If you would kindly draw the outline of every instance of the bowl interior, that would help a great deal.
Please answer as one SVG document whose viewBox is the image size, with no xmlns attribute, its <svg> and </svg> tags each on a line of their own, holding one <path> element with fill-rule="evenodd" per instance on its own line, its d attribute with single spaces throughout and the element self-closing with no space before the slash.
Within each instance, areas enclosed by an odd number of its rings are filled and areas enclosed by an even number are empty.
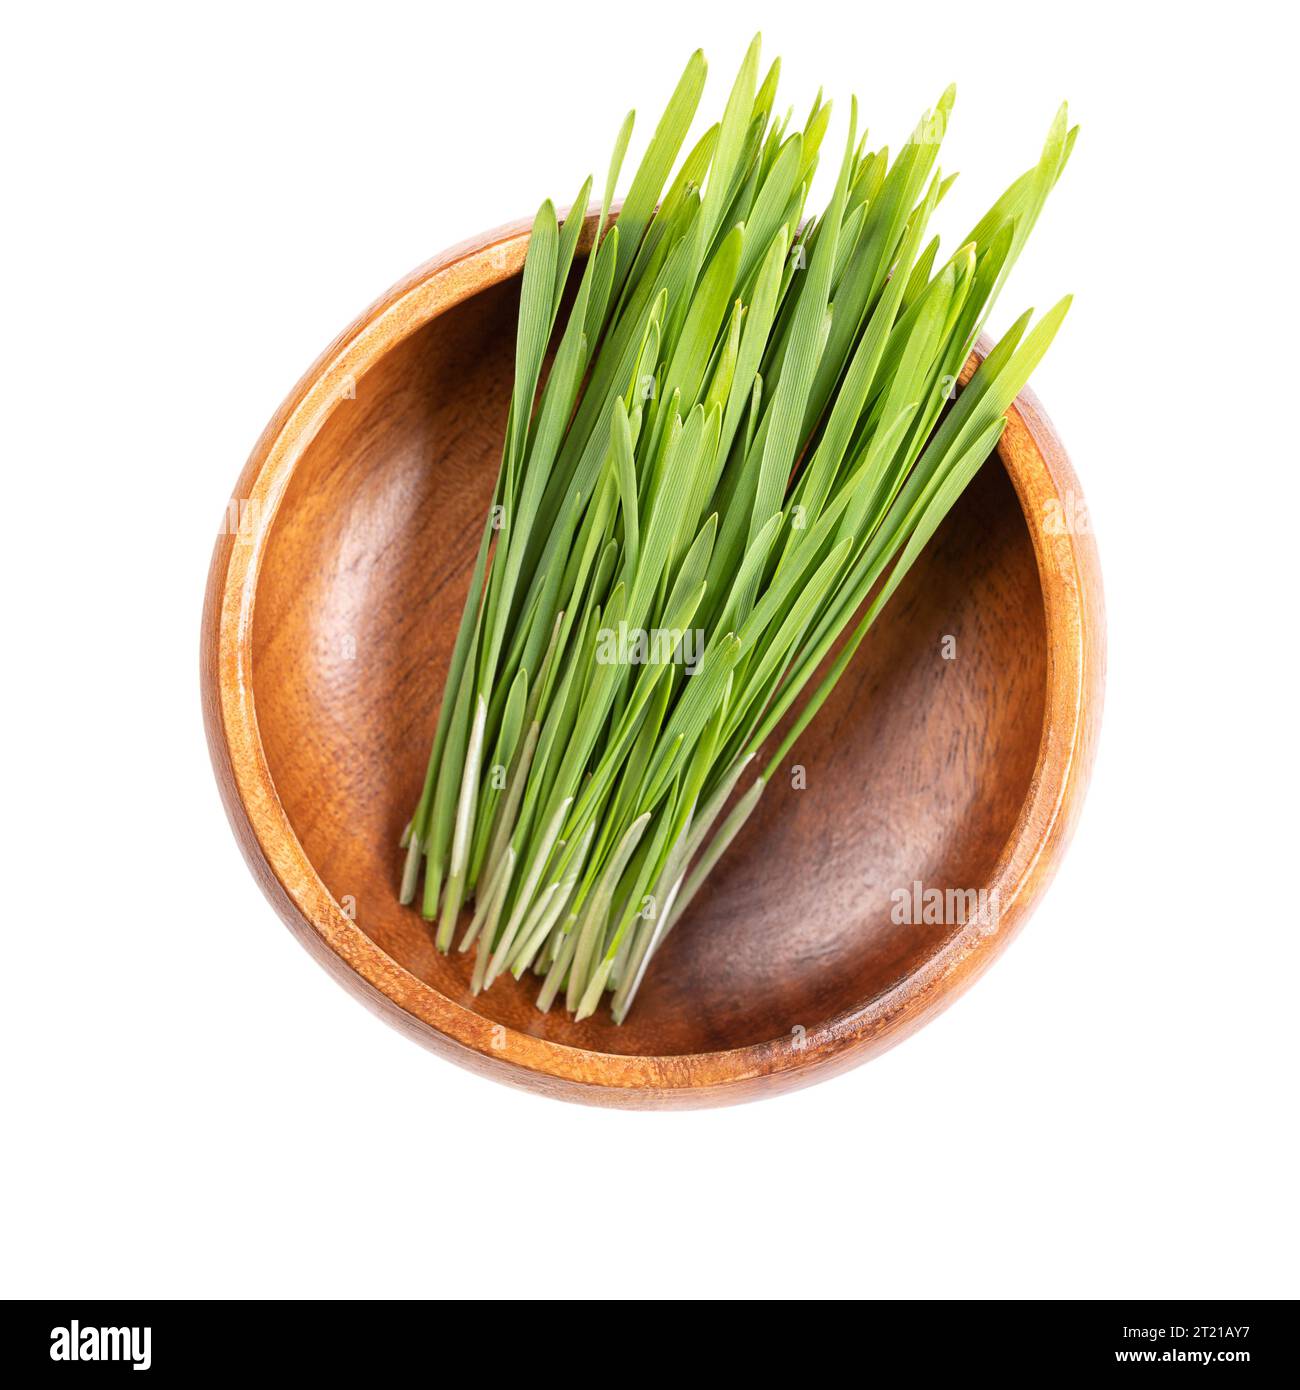
<svg viewBox="0 0 1300 1390">
<path fill-rule="evenodd" d="M 653 963 L 627 1023 L 617 1028 L 604 1008 L 583 1024 L 535 1009 L 536 979 L 505 977 L 476 999 L 468 988 L 472 957 L 439 954 L 418 912 L 398 906 L 399 837 L 419 794 L 445 673 L 499 456 L 511 378 L 518 280 L 488 288 L 424 326 L 360 377 L 298 462 L 268 539 L 255 597 L 252 670 L 256 713 L 270 772 L 289 821 L 326 887 L 382 951 L 439 991 L 495 1022 L 562 1043 L 613 1053 L 667 1055 L 714 1051 L 762 1042 L 828 1021 L 889 991 L 934 954 L 959 927 L 895 921 L 895 890 L 977 888 L 987 882 L 1029 789 L 1042 731 L 1046 678 L 1044 608 L 1030 536 L 1009 477 L 995 458 L 986 465 L 897 593 L 760 806 Z"/>
</svg>

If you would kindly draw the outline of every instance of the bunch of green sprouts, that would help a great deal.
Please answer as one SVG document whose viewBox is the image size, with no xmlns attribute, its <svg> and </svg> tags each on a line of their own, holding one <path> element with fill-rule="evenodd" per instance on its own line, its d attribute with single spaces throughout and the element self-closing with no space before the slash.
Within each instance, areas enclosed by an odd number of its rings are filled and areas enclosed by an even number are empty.
<svg viewBox="0 0 1300 1390">
<path fill-rule="evenodd" d="M 704 56 L 691 56 L 615 219 L 610 206 L 634 120 L 629 113 L 617 140 L 590 249 L 563 325 L 556 330 L 589 205 L 589 179 L 561 226 L 549 200 L 534 221 L 522 278 L 514 380 L 503 458 L 451 661 L 423 791 L 404 839 L 403 903 L 420 898 L 441 950 L 451 949 L 464 906 L 474 906 L 458 948 L 476 948 L 473 989 L 532 970 L 542 978 L 538 1006 L 547 1010 L 558 997 L 581 1020 L 611 991 L 613 1018 L 623 1021 L 652 960 L 942 519 L 998 441 L 1007 409 L 1058 330 L 1068 298 L 1031 326 L 1029 312 L 995 345 L 959 394 L 954 387 L 987 316 L 1069 155 L 1075 134 L 1061 108 L 1037 164 L 1015 180 L 945 262 L 927 228 L 950 183 L 935 165 L 955 93 L 948 89 L 894 158 L 858 135 L 855 101 L 833 194 L 823 215 L 805 219 L 805 202 L 828 128 L 831 107 L 819 97 L 801 131 L 774 115 L 779 62 L 759 81 L 759 39 L 750 46 L 721 117 L 676 166 L 705 82 Z M 642 660 L 608 659 L 611 632 L 669 634 L 636 649 Z M 756 777 L 742 787 L 748 768 L 788 714 L 786 731 Z M 698 634 L 700 657 L 684 665 L 678 640 Z"/>
</svg>

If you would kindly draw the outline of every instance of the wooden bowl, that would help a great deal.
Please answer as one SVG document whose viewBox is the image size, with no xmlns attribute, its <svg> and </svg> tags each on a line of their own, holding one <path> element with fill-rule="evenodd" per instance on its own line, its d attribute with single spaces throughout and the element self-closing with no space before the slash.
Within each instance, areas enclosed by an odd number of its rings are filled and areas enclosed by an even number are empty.
<svg viewBox="0 0 1300 1390">
<path fill-rule="evenodd" d="M 1095 745 L 1103 686 L 1104 630 L 1099 569 L 1075 477 L 1046 417 L 1027 392 L 1017 402 L 1001 445 L 893 599 L 829 702 L 795 750 L 807 788 L 779 778 L 652 966 L 626 1025 L 614 1026 L 605 1007 L 584 1023 L 534 1008 L 536 980 L 503 978 L 476 999 L 468 987 L 473 955 L 439 955 L 420 915 L 398 905 L 399 836 L 418 795 L 454 634 L 498 461 L 511 378 L 518 281 L 529 233 L 522 223 L 467 242 L 423 265 L 365 313 L 315 363 L 266 428 L 241 477 L 211 564 L 202 631 L 202 691 L 207 732 L 220 790 L 246 859 L 280 916 L 315 956 L 374 1011 L 431 1049 L 486 1075 L 566 1099 L 624 1107 L 704 1106 L 752 1099 L 828 1077 L 893 1045 L 955 998 L 1004 949 L 1050 881 L 1080 808 Z M 914 886 L 996 893 L 993 921 L 931 922 L 912 910 Z"/>
</svg>

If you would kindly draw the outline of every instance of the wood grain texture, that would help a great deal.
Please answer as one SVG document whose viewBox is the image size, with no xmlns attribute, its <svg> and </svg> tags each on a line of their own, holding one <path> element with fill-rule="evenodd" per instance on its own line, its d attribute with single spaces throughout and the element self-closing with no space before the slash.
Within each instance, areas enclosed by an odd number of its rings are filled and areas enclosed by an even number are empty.
<svg viewBox="0 0 1300 1390">
<path fill-rule="evenodd" d="M 792 754 L 808 785 L 780 776 L 652 966 L 627 1024 L 616 1028 L 604 1008 L 582 1024 L 534 1009 L 535 980 L 505 978 L 476 999 L 467 986 L 473 957 L 436 953 L 427 923 L 396 901 L 399 834 L 418 795 L 445 672 L 500 449 L 510 385 L 515 311 L 528 224 L 517 224 L 456 248 L 421 267 L 364 314 L 316 362 L 267 427 L 235 488 L 247 518 L 242 533 L 219 536 L 211 567 L 202 630 L 202 698 L 220 792 L 246 858 L 279 915 L 322 963 L 376 1012 L 431 1049 L 492 1077 L 568 1099 L 617 1106 L 700 1106 L 752 1099 L 827 1077 L 896 1043 L 968 987 L 1016 933 L 1050 881 L 1078 816 L 1095 748 L 1104 674 L 1104 617 L 1092 535 L 1058 521 L 1080 516 L 1081 492 L 1059 440 L 1029 392 L 1017 399 L 1003 441 L 891 602 L 839 687 Z M 928 887 L 997 891 L 997 925 L 896 924 L 891 895 L 917 881 Z"/>
</svg>

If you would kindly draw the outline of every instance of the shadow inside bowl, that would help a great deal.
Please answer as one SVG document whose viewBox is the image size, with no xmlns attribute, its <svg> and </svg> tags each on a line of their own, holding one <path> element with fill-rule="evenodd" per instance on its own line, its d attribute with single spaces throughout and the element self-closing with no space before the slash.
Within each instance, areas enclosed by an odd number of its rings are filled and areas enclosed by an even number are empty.
<svg viewBox="0 0 1300 1390">
<path fill-rule="evenodd" d="M 468 989 L 472 955 L 439 955 L 418 912 L 398 906 L 399 837 L 419 794 L 446 669 L 499 457 L 511 381 L 518 279 L 477 294 L 419 329 L 356 382 L 354 399 L 341 401 L 297 464 L 268 539 L 254 606 L 252 671 L 258 723 L 269 769 L 288 820 L 325 885 L 383 952 L 434 988 L 495 1022 L 554 1041 L 611 1053 L 672 1055 L 723 1050 L 767 1041 L 860 1007 L 900 984 L 959 927 L 896 921 L 896 891 L 976 889 L 987 883 L 1028 792 L 1041 740 L 1047 669 L 1042 596 L 1030 536 L 1007 472 L 990 459 L 894 597 L 839 685 L 650 969 L 627 1024 L 616 1028 L 604 1007 L 583 1024 L 535 1010 L 536 980 L 504 978 L 476 1000 Z"/>
</svg>

